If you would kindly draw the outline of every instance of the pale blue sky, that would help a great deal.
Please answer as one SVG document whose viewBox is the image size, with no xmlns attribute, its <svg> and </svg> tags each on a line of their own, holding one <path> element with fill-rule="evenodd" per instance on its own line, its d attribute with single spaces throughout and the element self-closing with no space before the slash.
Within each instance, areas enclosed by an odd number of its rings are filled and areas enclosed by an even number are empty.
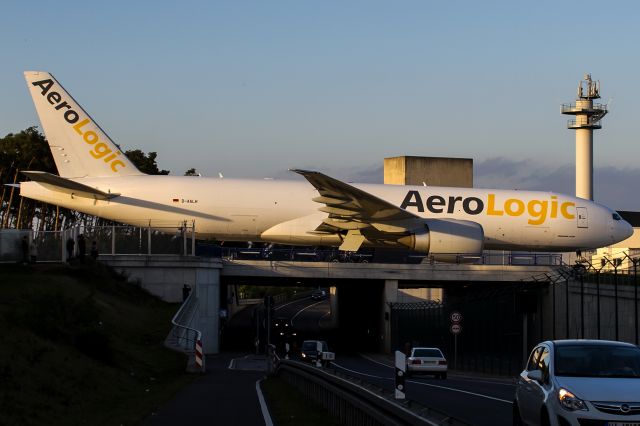
<svg viewBox="0 0 640 426">
<path fill-rule="evenodd" d="M 567 117 L 559 114 L 560 103 L 574 101 L 577 83 L 586 71 L 601 81 L 604 104 L 613 98 L 612 110 L 595 136 L 596 180 L 600 169 L 618 171 L 628 179 L 640 178 L 640 148 L 635 131 L 640 98 L 640 3 L 629 1 L 610 2 L 580 1 L 398 1 L 105 1 L 101 2 L 4 0 L 0 9 L 4 18 L 0 31 L 0 135 L 39 124 L 22 76 L 24 70 L 51 71 L 122 148 L 158 152 L 159 165 L 179 175 L 192 166 L 208 176 L 221 171 L 229 177 L 284 177 L 290 167 L 314 168 L 345 178 L 382 179 L 376 172 L 384 157 L 399 155 L 453 156 L 473 158 L 478 167 L 476 182 L 505 187 L 539 187 L 544 184 L 573 193 L 573 172 L 561 173 L 574 165 L 574 133 L 566 128 Z M 601 182 L 596 181 L 596 198 L 619 208 L 640 208 L 636 179 L 621 198 L 609 200 Z M 522 181 L 511 180 L 489 166 L 496 161 L 531 169 Z M 554 173 L 562 182 L 544 180 Z M 539 182 L 536 170 L 545 169 Z"/>
</svg>

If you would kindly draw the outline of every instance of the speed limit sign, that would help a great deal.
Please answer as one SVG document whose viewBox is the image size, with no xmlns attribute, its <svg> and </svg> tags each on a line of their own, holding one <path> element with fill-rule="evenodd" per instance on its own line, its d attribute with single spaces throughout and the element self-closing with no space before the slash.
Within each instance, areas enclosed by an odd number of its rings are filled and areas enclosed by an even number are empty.
<svg viewBox="0 0 640 426">
<path fill-rule="evenodd" d="M 451 321 L 453 324 L 457 324 L 461 322 L 462 320 L 462 315 L 461 313 L 457 311 L 453 311 L 450 316 Z"/>
</svg>

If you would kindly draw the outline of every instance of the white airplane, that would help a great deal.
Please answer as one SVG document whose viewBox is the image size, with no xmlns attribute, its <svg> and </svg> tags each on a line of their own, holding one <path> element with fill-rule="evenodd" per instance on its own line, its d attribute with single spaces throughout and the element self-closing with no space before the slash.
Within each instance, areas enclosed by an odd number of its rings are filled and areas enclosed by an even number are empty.
<svg viewBox="0 0 640 426">
<path fill-rule="evenodd" d="M 338 246 L 341 250 L 356 251 L 362 246 L 409 248 L 445 261 L 459 261 L 461 254 L 472 258 L 481 254 L 483 249 L 558 251 L 582 250 L 610 245 L 633 235 L 632 227 L 613 210 L 588 200 L 549 192 L 369 184 L 349 184 L 315 171 L 293 170 L 306 178 L 309 183 L 293 181 L 223 179 L 188 176 L 158 176 L 141 173 L 97 124 L 65 90 L 52 75 L 46 72 L 25 72 L 26 80 L 60 176 L 38 171 L 22 172 L 31 180 L 20 184 L 21 194 L 26 197 L 124 223 L 157 227 L 194 221 L 198 237 L 229 241 L 257 241 L 295 245 Z"/>
</svg>

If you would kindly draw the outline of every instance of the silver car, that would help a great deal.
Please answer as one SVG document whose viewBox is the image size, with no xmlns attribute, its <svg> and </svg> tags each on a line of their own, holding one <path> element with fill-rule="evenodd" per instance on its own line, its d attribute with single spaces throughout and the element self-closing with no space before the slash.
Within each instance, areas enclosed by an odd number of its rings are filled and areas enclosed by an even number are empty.
<svg viewBox="0 0 640 426">
<path fill-rule="evenodd" d="M 533 349 L 524 371 L 519 376 L 513 408 L 513 425 L 606 426 L 640 426 L 640 348 L 631 344 L 613 341 L 593 340 L 559 340 L 540 343 Z"/>
</svg>

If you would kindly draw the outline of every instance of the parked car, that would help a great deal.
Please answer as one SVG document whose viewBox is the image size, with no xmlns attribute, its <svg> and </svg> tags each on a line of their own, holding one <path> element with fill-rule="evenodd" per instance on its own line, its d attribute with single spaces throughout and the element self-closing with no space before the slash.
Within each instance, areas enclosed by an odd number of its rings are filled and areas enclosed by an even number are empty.
<svg viewBox="0 0 640 426">
<path fill-rule="evenodd" d="M 513 406 L 513 424 L 577 426 L 582 425 L 633 426 L 640 425 L 640 348 L 624 342 L 596 340 L 557 340 L 541 342 L 534 348 L 524 369 L 519 376 Z"/>
<path fill-rule="evenodd" d="M 319 289 L 312 292 L 311 297 L 314 300 L 323 300 L 327 298 L 327 294 L 326 290 L 323 290 Z"/>
<path fill-rule="evenodd" d="M 416 347 L 411 350 L 411 354 L 407 359 L 407 377 L 419 373 L 432 374 L 437 378 L 447 379 L 447 361 L 440 349 L 436 348 L 422 347 Z"/>
</svg>

